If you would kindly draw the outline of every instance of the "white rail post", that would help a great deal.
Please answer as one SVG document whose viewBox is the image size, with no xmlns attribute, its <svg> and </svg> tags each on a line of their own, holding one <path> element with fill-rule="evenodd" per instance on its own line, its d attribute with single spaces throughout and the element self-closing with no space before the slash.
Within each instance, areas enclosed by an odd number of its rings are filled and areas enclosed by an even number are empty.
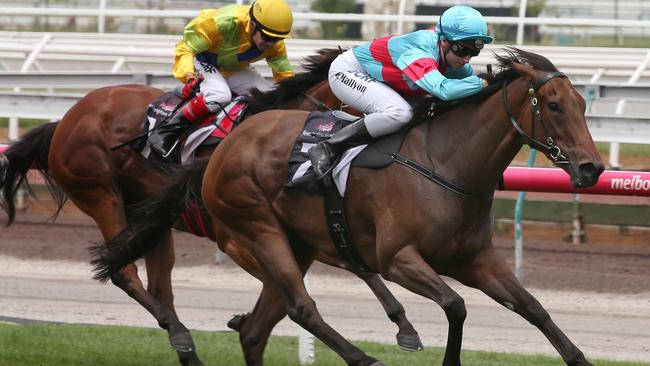
<svg viewBox="0 0 650 366">
<path fill-rule="evenodd" d="M 620 151 L 620 142 L 610 142 L 609 160 L 610 168 L 613 169 L 620 169 L 620 163 L 619 159 Z M 622 115 L 624 110 L 625 105 L 627 101 L 626 99 L 620 99 L 617 103 L 615 113 L 618 116 Z"/>
<path fill-rule="evenodd" d="M 406 0 L 400 0 L 398 14 L 397 34 L 403 34 L 404 26 L 404 17 L 406 2 Z"/>
<path fill-rule="evenodd" d="M 522 45 L 524 40 L 524 20 L 526 16 L 526 14 L 527 0 L 521 0 L 520 3 L 519 16 L 517 28 L 517 35 L 516 44 L 518 45 Z"/>
<path fill-rule="evenodd" d="M 301 365 L 305 365 L 314 364 L 315 359 L 314 336 L 302 327 L 301 326 L 299 336 L 299 361 Z"/>
<path fill-rule="evenodd" d="M 650 50 L 646 55 L 643 61 L 639 64 L 635 70 L 630 76 L 626 83 L 626 84 L 631 85 L 635 84 L 641 78 L 642 74 L 647 68 L 650 63 Z M 616 142 L 612 142 L 610 145 L 610 149 L 609 158 L 610 164 L 613 169 L 620 169 L 619 157 L 620 153 L 620 143 Z M 615 112 L 616 115 L 619 116 L 623 114 L 624 108 L 626 103 L 626 99 L 622 99 L 618 101 Z"/>
<path fill-rule="evenodd" d="M 45 33 L 41 39 L 41 40 L 26 58 L 21 66 L 20 73 L 27 73 L 33 64 L 35 64 L 39 55 L 52 38 L 52 33 Z M 8 137 L 10 141 L 14 141 L 18 139 L 20 134 L 19 119 L 15 116 L 9 116 L 9 126 Z M 21 210 L 26 208 L 25 193 L 23 189 L 20 189 L 16 192 L 15 199 L 16 208 Z M 16 87 L 13 91 L 19 92 L 20 88 Z"/>
<path fill-rule="evenodd" d="M 99 8 L 98 23 L 98 33 L 105 33 L 106 17 L 105 13 L 106 7 L 106 0 L 100 0 Z"/>
<path fill-rule="evenodd" d="M 299 357 L 299 361 L 301 365 L 309 365 L 314 363 L 315 357 L 314 336 L 304 328 L 300 327 L 299 338 L 299 351 L 298 349 Z M 309 274 L 306 274 L 304 278 L 305 286 L 309 292 L 310 289 L 309 282 Z"/>
</svg>

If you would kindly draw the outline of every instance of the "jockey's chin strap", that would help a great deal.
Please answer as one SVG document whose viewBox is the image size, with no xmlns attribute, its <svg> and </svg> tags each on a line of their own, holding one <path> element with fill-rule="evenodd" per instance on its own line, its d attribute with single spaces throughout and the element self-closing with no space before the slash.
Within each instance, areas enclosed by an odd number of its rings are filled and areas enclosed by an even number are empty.
<svg viewBox="0 0 650 366">
<path fill-rule="evenodd" d="M 531 97 L 531 107 L 532 111 L 531 118 L 531 125 L 532 131 L 531 135 L 527 134 L 523 129 L 521 125 L 514 117 L 509 106 L 507 94 L 507 81 L 503 82 L 502 92 L 505 109 L 510 121 L 517 132 L 528 140 L 527 144 L 531 147 L 549 156 L 554 164 L 569 164 L 568 158 L 564 155 L 559 147 L 555 144 L 553 139 L 549 134 L 538 106 L 538 100 L 535 93 L 539 88 L 552 79 L 556 77 L 567 77 L 564 73 L 558 71 L 548 73 L 534 83 L 529 83 L 530 87 L 527 94 Z M 547 137 L 545 143 L 535 139 L 535 129 L 536 121 L 539 121 Z"/>
</svg>

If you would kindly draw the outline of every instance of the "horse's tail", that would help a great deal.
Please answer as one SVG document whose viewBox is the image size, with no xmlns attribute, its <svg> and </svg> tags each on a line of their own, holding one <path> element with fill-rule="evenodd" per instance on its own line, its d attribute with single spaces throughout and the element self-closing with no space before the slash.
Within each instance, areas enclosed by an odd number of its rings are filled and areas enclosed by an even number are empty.
<svg viewBox="0 0 650 366">
<path fill-rule="evenodd" d="M 114 237 L 106 242 L 94 245 L 90 249 L 95 280 L 105 282 L 120 269 L 153 251 L 163 240 L 165 235 L 177 220 L 192 199 L 200 196 L 201 182 L 208 160 L 202 159 L 187 167 L 178 167 L 170 174 L 172 178 L 170 183 L 157 194 L 139 203 L 127 208 L 127 220 L 126 227 Z"/>
<path fill-rule="evenodd" d="M 7 149 L 4 153 L 7 159 L 0 159 L 0 187 L 1 191 L 0 205 L 7 215 L 8 220 L 6 225 L 10 225 L 15 218 L 16 209 L 14 199 L 18 190 L 22 185 L 31 197 L 36 197 L 27 179 L 27 175 L 30 169 L 38 170 L 43 177 L 44 181 L 56 203 L 57 208 L 51 219 L 56 218 L 63 206 L 67 198 L 64 192 L 56 186 L 49 172 L 48 158 L 50 143 L 59 122 L 57 121 L 33 128 Z"/>
</svg>

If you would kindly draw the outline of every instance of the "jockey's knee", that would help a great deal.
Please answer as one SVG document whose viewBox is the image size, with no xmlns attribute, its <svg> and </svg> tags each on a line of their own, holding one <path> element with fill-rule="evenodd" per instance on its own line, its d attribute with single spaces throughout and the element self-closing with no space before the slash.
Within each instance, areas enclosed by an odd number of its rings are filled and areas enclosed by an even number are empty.
<svg viewBox="0 0 650 366">
<path fill-rule="evenodd" d="M 370 114 L 365 117 L 366 127 L 372 137 L 378 137 L 397 131 L 408 123 L 412 119 L 413 115 L 412 109 L 404 107 L 394 106 L 395 107 L 379 112 Z"/>
<path fill-rule="evenodd" d="M 211 112 L 215 112 L 220 110 L 218 104 L 224 106 L 228 104 L 232 99 L 232 92 L 227 87 L 223 90 L 212 90 L 202 91 L 204 98 L 206 104 Z"/>
<path fill-rule="evenodd" d="M 410 122 L 413 117 L 413 109 L 409 106 L 403 107 L 399 106 L 395 106 L 388 111 L 388 115 L 399 123 L 404 125 Z"/>
</svg>

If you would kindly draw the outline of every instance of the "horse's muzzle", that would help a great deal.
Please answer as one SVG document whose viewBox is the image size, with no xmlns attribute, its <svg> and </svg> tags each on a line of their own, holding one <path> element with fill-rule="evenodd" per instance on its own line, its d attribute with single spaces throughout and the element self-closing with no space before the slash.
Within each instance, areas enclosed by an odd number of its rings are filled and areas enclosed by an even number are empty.
<svg viewBox="0 0 650 366">
<path fill-rule="evenodd" d="M 604 170 L 604 164 L 599 161 L 597 162 L 593 162 L 583 163 L 579 165 L 577 175 L 574 177 L 573 182 L 574 187 L 579 188 L 583 188 L 590 187 L 596 184 L 600 175 Z"/>
</svg>

